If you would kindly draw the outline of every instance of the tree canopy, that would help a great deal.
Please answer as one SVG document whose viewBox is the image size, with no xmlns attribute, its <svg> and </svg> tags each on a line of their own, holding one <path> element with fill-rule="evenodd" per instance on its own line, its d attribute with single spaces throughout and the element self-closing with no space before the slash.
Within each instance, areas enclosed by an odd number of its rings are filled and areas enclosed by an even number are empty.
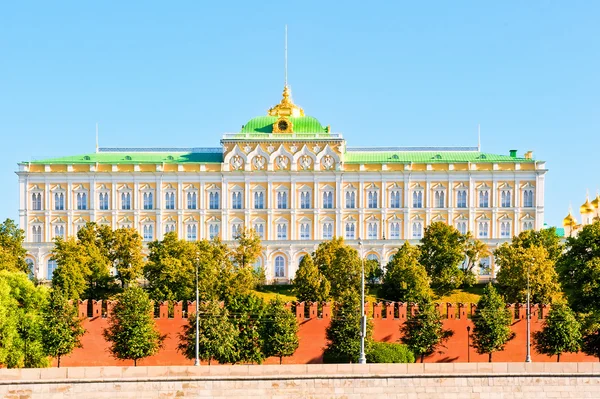
<svg viewBox="0 0 600 399">
<path fill-rule="evenodd" d="M 560 362 L 560 358 L 561 354 L 566 352 L 573 353 L 577 352 L 581 349 L 582 339 L 581 326 L 575 315 L 565 302 L 555 302 L 552 306 L 548 315 L 544 321 L 544 325 L 542 330 L 534 333 L 535 347 L 537 352 L 551 356 L 557 355 L 557 362 Z"/>
<path fill-rule="evenodd" d="M 320 243 L 314 255 L 314 261 L 320 271 L 329 282 L 331 287 L 330 292 L 331 297 L 336 300 L 347 290 L 360 291 L 362 264 L 358 252 L 353 248 L 345 244 L 342 237 Z"/>
<path fill-rule="evenodd" d="M 303 257 L 296 272 L 293 282 L 294 291 L 299 302 L 320 302 L 328 300 L 330 291 L 330 284 L 329 282 L 314 263 L 312 257 L 308 255 Z"/>
<path fill-rule="evenodd" d="M 266 357 L 275 356 L 279 358 L 281 365 L 283 357 L 292 356 L 298 348 L 299 344 L 298 332 L 299 326 L 295 316 L 290 310 L 285 307 L 282 299 L 276 298 L 268 304 L 265 314 L 265 318 L 262 324 L 263 347 L 263 351 Z"/>
<path fill-rule="evenodd" d="M 430 280 L 425 269 L 419 262 L 420 248 L 409 243 L 405 242 L 387 265 L 382 284 L 379 291 L 379 295 L 386 300 L 402 302 L 414 303 L 427 301 L 433 297 L 433 292 L 429 286 Z"/>
<path fill-rule="evenodd" d="M 6 219 L 3 223 L 0 224 L 0 270 L 17 271 L 29 273 L 28 266 L 25 260 L 26 251 L 23 246 L 25 235 L 23 230 L 18 228 L 14 221 L 10 219 Z"/>
</svg>

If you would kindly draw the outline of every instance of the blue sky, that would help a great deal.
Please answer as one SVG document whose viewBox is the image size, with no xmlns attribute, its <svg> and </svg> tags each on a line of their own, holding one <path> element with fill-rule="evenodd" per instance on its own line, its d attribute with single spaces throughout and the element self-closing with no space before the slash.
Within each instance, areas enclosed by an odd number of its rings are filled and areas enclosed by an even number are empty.
<svg viewBox="0 0 600 399">
<path fill-rule="evenodd" d="M 477 123 L 481 124 L 483 151 L 507 154 L 510 149 L 533 150 L 535 158 L 547 161 L 546 219 L 549 224 L 560 224 L 571 202 L 576 209 L 585 201 L 586 188 L 593 195 L 600 186 L 596 171 L 600 126 L 600 1 L 520 1 L 484 2 L 478 1 L 368 2 L 212 2 L 49 2 L 13 1 L 0 4 L 0 132 L 2 155 L 0 159 L 0 219 L 18 217 L 17 162 L 38 158 L 94 152 L 96 121 L 100 124 L 100 146 L 218 146 L 221 133 L 236 131 L 251 117 L 263 114 L 280 99 L 283 82 L 283 25 L 289 24 L 289 79 L 296 103 L 335 131 L 343 133 L 350 146 L 373 145 L 415 146 L 477 145 Z"/>
</svg>

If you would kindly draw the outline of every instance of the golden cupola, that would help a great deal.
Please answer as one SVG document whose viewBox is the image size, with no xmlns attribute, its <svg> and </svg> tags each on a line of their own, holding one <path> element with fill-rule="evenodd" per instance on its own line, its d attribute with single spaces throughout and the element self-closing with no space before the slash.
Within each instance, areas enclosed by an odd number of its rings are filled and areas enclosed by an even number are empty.
<svg viewBox="0 0 600 399">
<path fill-rule="evenodd" d="M 592 206 L 596 209 L 598 209 L 600 205 L 600 194 L 597 194 L 595 199 L 591 202 Z"/>
<path fill-rule="evenodd" d="M 285 85 L 283 92 L 283 97 L 280 103 L 276 105 L 268 110 L 268 116 L 287 117 L 299 117 L 304 116 L 304 110 L 300 107 L 294 104 L 291 95 L 291 91 L 289 86 Z"/>
<path fill-rule="evenodd" d="M 594 213 L 595 209 L 591 202 L 590 203 L 589 198 L 586 198 L 586 202 L 580 206 L 580 213 L 583 215 L 587 214 Z"/>
<path fill-rule="evenodd" d="M 570 210 L 569 213 L 563 220 L 563 227 L 573 227 L 577 225 L 577 221 L 576 220 L 573 216 Z"/>
</svg>

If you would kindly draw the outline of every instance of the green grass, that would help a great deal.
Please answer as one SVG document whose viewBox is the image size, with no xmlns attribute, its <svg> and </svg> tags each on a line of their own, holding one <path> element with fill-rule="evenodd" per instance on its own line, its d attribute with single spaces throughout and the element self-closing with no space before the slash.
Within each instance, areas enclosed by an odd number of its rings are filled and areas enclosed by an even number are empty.
<svg viewBox="0 0 600 399">
<path fill-rule="evenodd" d="M 279 296 L 284 302 L 289 302 L 296 301 L 296 297 L 292 291 L 293 287 L 290 285 L 263 285 L 253 292 L 265 301 L 269 301 L 274 299 Z"/>
<path fill-rule="evenodd" d="M 485 284 L 477 284 L 472 287 L 455 290 L 451 293 L 447 295 L 439 297 L 434 300 L 437 302 L 464 303 L 477 303 L 481 295 L 482 295 Z"/>
</svg>

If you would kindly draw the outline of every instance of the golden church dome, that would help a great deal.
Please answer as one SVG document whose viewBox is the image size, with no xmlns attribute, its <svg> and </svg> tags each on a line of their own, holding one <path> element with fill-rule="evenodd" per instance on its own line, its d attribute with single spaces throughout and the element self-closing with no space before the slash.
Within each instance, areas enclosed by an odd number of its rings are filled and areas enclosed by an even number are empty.
<svg viewBox="0 0 600 399">
<path fill-rule="evenodd" d="M 585 203 L 581 205 L 580 209 L 580 213 L 583 214 L 585 214 L 594 213 L 595 209 L 593 205 L 590 203 L 589 198 L 587 198 Z"/>
<path fill-rule="evenodd" d="M 576 219 L 572 216 L 571 212 L 569 212 L 569 213 L 563 220 L 563 226 L 566 227 L 571 227 L 576 225 L 577 223 Z"/>
<path fill-rule="evenodd" d="M 597 194 L 596 198 L 591 202 L 592 206 L 597 209 L 599 208 L 600 204 L 600 194 Z"/>
</svg>

